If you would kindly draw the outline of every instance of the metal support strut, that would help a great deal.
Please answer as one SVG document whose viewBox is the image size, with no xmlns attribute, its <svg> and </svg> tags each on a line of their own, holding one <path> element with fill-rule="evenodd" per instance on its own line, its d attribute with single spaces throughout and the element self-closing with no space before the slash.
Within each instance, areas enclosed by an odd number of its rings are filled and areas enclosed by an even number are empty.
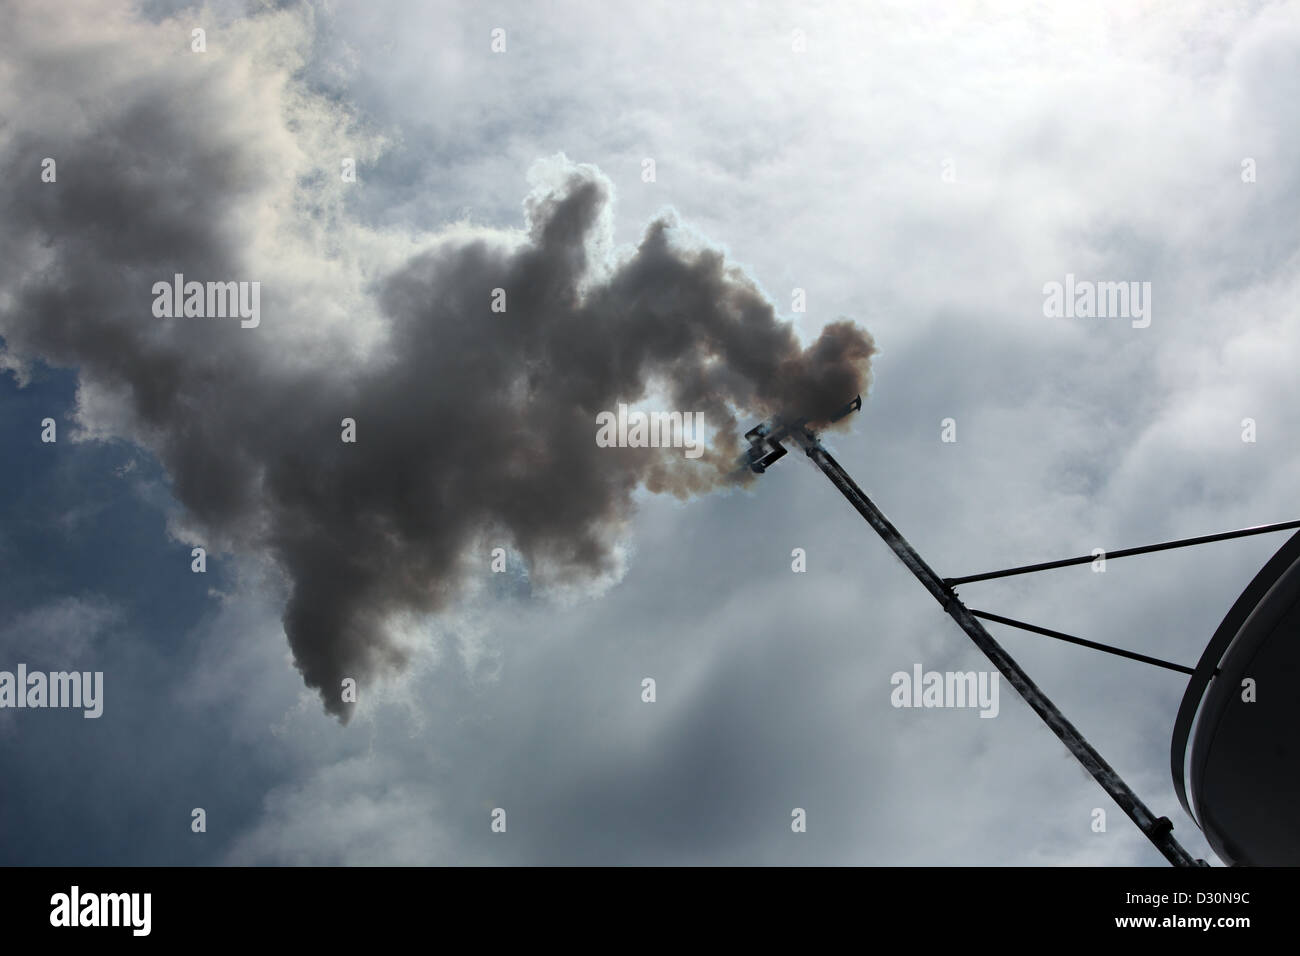
<svg viewBox="0 0 1300 956">
<path fill-rule="evenodd" d="M 939 577 L 822 445 L 815 434 L 804 427 L 792 428 L 790 434 L 922 584 L 1085 768 L 1171 864 L 1178 866 L 1205 866 L 1204 861 L 1194 859 L 1172 836 L 1172 824 L 1166 816 L 1157 818 L 967 609 L 951 586 Z"/>
<path fill-rule="evenodd" d="M 981 610 L 970 609 L 970 614 L 977 618 L 1003 624 L 1023 630 L 1114 655 L 1190 675 L 1195 673 L 1193 668 L 1135 652 L 1088 640 Z"/>
<path fill-rule="evenodd" d="M 1142 546 L 1124 549 L 1108 553 L 1104 556 L 1109 560 L 1237 538 L 1292 529 L 1300 527 L 1300 520 L 1288 521 Z M 1096 556 L 1092 554 L 1077 557 L 958 577 L 944 579 L 945 583 L 952 586 L 1090 563 L 1096 561 Z"/>
</svg>

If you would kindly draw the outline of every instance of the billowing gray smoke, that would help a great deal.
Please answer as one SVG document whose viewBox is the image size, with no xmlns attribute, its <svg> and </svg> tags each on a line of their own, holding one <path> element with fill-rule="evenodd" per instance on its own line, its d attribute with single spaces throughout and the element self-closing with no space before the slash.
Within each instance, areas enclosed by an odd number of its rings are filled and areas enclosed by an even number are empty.
<svg viewBox="0 0 1300 956">
<path fill-rule="evenodd" d="M 832 324 L 806 350 L 749 279 L 715 252 L 675 242 L 670 220 L 651 222 L 635 251 L 609 255 L 611 186 L 595 169 L 570 165 L 527 199 L 525 233 L 454 230 L 395 260 L 401 237 L 378 235 L 311 201 L 325 176 L 303 173 L 304 140 L 338 130 L 333 106 L 282 91 L 285 74 L 194 69 L 170 52 L 150 54 L 162 28 L 106 27 L 111 42 L 81 47 L 33 15 L 0 42 L 6 60 L 36 60 L 88 95 L 23 89 L 43 73 L 18 67 L 0 137 L 4 179 L 0 330 L 12 355 L 79 369 L 83 421 L 146 445 L 165 466 L 190 523 L 206 541 L 269 556 L 283 569 L 290 589 L 283 622 L 298 668 L 331 712 L 347 719 L 339 690 L 343 677 L 365 679 L 402 665 L 405 654 L 386 628 L 395 615 L 436 611 L 455 599 L 467 575 L 485 573 L 491 544 L 512 548 L 536 574 L 560 583 L 606 573 L 638 487 L 685 496 L 741 481 L 737 415 L 799 414 L 823 420 L 866 387 L 873 346 L 867 333 L 847 322 Z M 704 457 L 689 460 L 679 448 L 599 448 L 596 415 L 651 396 L 649 407 L 701 413 L 714 438 Z M 237 319 L 154 317 L 152 286 L 177 274 L 196 280 L 261 281 L 261 325 L 244 330 Z M 355 260 L 382 246 L 372 259 L 395 263 L 367 273 Z M 44 157 L 57 159 L 57 181 L 40 181 Z M 345 417 L 356 421 L 356 442 L 340 440 Z"/>
</svg>

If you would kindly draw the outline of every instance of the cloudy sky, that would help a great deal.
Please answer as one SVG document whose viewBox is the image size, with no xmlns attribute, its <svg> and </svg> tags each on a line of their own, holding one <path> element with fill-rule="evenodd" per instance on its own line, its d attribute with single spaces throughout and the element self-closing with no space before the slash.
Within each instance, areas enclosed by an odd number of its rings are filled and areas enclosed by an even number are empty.
<svg viewBox="0 0 1300 956">
<path fill-rule="evenodd" d="M 0 862 L 30 864 L 1160 864 L 1161 858 L 1005 684 L 998 714 L 891 706 L 894 672 L 988 670 L 981 655 L 808 461 L 794 454 L 752 483 L 727 473 L 736 433 L 797 401 L 822 405 L 871 372 L 862 410 L 826 444 L 939 572 L 952 575 L 1300 517 L 1300 392 L 1294 372 L 1300 280 L 1300 4 L 605 3 L 180 4 L 18 0 L 0 7 L 0 513 L 0 668 L 103 671 L 105 712 L 0 709 Z M 962 588 L 967 604 L 1191 665 L 1237 594 L 1283 539 L 1273 535 Z M 1183 677 L 990 625 L 995 635 L 1196 856 L 1213 856 L 1174 797 L 1166 756 Z M 597 448 L 593 411 L 623 402 L 706 412 L 716 450 L 695 464 L 671 450 Z M 260 323 L 156 315 L 152 283 L 186 278 L 261 283 Z M 1150 283 L 1149 320 L 1045 315 L 1045 285 L 1077 281 Z M 355 673 L 359 699 L 344 704 L 335 685 Z M 356 417 L 357 442 L 339 441 L 342 417 Z M 193 547 L 208 549 L 206 573 L 191 571 Z"/>
</svg>

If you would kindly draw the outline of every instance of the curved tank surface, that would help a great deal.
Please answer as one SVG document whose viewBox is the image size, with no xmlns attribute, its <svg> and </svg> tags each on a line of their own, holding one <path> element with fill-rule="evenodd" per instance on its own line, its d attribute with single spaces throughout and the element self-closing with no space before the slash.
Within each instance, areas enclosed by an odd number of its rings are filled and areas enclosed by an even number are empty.
<svg viewBox="0 0 1300 956">
<path fill-rule="evenodd" d="M 1178 797 L 1220 858 L 1229 865 L 1300 865 L 1300 641 L 1300 536 L 1298 532 L 1272 557 L 1237 600 L 1209 642 L 1187 687 L 1175 725 L 1171 749 L 1171 764 Z"/>
</svg>

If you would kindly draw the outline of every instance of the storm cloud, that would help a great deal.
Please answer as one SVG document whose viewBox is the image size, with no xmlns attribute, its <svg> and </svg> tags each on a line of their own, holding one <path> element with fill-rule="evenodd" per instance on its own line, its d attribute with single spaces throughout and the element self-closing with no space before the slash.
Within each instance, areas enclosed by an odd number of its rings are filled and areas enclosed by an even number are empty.
<svg viewBox="0 0 1300 956">
<path fill-rule="evenodd" d="M 410 652 L 392 633 L 393 620 L 447 608 L 498 546 L 508 548 L 538 586 L 567 586 L 618 575 L 620 541 L 641 488 L 683 497 L 743 483 L 739 418 L 802 415 L 821 423 L 868 385 L 872 339 L 848 320 L 830 323 L 806 348 L 752 279 L 666 213 L 650 222 L 633 249 L 614 247 L 611 182 L 596 169 L 556 157 L 535 166 L 522 229 L 489 229 L 458 222 L 431 236 L 360 226 L 351 215 L 339 157 L 363 161 L 381 147 L 345 108 L 299 82 L 295 42 L 310 33 L 301 13 L 271 13 L 211 34 L 209 53 L 191 53 L 187 25 L 110 20 L 70 27 L 34 7 L 0 25 L 6 82 L 0 159 L 11 172 L 0 195 L 0 327 L 12 364 L 37 360 L 79 370 L 79 425 L 92 437 L 128 437 L 152 451 L 168 472 L 191 539 L 211 548 L 267 555 L 285 574 L 284 628 L 303 679 L 345 721 L 342 679 L 366 680 L 401 667 Z M 623 403 L 701 414 L 712 437 L 704 456 L 690 460 L 677 448 L 606 448 L 595 442 L 597 416 Z M 178 274 L 200 282 L 260 282 L 262 323 L 247 330 L 234 318 L 155 318 L 152 287 Z M 341 440 L 343 420 L 355 421 L 355 443 Z"/>
</svg>

